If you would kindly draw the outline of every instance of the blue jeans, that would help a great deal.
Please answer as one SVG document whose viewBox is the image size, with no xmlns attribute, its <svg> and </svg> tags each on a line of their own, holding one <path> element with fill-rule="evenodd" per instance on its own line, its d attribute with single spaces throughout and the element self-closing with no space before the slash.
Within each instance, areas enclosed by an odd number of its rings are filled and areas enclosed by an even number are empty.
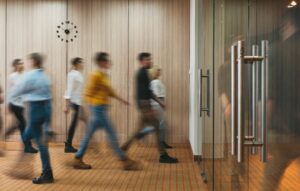
<svg viewBox="0 0 300 191">
<path fill-rule="evenodd" d="M 119 146 L 117 137 L 112 125 L 111 121 L 107 115 L 108 106 L 106 105 L 97 105 L 95 106 L 91 106 L 90 111 L 91 109 L 91 116 L 87 130 L 87 131 L 80 145 L 80 148 L 76 154 L 76 157 L 79 158 L 83 157 L 87 149 L 89 141 L 93 135 L 95 131 L 99 128 L 99 129 L 103 128 L 106 132 L 108 135 L 109 140 L 113 150 L 118 156 L 120 160 L 124 160 L 126 158 L 125 153 L 121 150 Z"/>
<path fill-rule="evenodd" d="M 48 106 L 46 106 L 46 113 L 47 117 L 45 123 L 43 125 L 43 129 L 45 134 L 48 134 L 50 130 L 50 126 L 49 128 L 51 122 L 52 114 L 52 106 L 50 100 L 48 103 Z"/>
<path fill-rule="evenodd" d="M 25 131 L 23 138 L 26 146 L 28 144 L 31 137 L 34 139 L 37 145 L 40 152 L 40 155 L 42 163 L 42 167 L 43 171 L 46 170 L 51 170 L 50 158 L 48 150 L 48 146 L 47 142 L 44 141 L 43 136 L 44 136 L 43 125 L 48 122 L 49 122 L 50 116 L 49 116 L 51 109 L 50 104 L 51 106 L 51 102 L 52 101 L 48 100 L 47 101 L 43 101 L 29 102 L 28 115 L 28 126 Z"/>
</svg>

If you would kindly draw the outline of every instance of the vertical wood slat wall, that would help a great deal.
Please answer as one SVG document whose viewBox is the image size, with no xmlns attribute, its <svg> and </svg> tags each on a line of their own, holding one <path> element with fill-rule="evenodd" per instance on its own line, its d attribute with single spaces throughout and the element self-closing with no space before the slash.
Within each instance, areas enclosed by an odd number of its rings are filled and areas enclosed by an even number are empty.
<svg viewBox="0 0 300 191">
<path fill-rule="evenodd" d="M 5 71 L 5 41 L 6 43 L 5 38 L 6 34 L 5 33 L 5 27 L 6 11 L 6 7 L 5 0 L 0 0 L 0 71 Z M 5 113 L 5 108 L 3 104 L 0 109 L 1 110 L 0 113 L 0 123 L 3 122 L 2 123 L 2 129 L 5 123 L 5 118 L 3 117 L 1 118 Z M 3 91 L 4 91 L 5 83 L 5 74 L 1 72 L 0 73 L 0 85 Z M 1 127 L 1 123 L 0 125 L 0 129 Z"/>
<path fill-rule="evenodd" d="M 65 140 L 67 128 L 70 122 L 70 116 L 66 116 L 63 112 L 64 101 L 63 97 L 66 85 L 66 73 L 71 68 L 69 63 L 72 58 L 78 56 L 84 58 L 85 62 L 84 74 L 85 78 L 95 69 L 92 60 L 92 55 L 97 51 L 105 51 L 111 54 L 113 65 L 110 73 L 113 86 L 120 95 L 131 101 L 131 106 L 127 107 L 116 101 L 112 101 L 111 116 L 121 142 L 125 141 L 135 128 L 138 117 L 134 98 L 135 94 L 135 73 L 138 67 L 136 57 L 139 52 L 146 51 L 153 53 L 154 64 L 160 66 L 163 72 L 162 80 L 165 84 L 167 89 L 167 117 L 169 125 L 168 136 L 168 141 L 181 143 L 188 141 L 188 113 L 189 53 L 189 1 L 175 0 L 84 0 L 59 0 L 53 1 L 31 0 L 12 0 L 8 1 L 0 0 L 0 9 L 7 9 L 7 55 L 2 42 L 0 46 L 0 53 L 1 83 L 5 88 L 5 80 L 11 71 L 10 63 L 15 58 L 24 58 L 29 52 L 42 52 L 47 55 L 46 70 L 50 76 L 53 84 L 53 93 L 54 97 L 52 127 L 58 134 L 57 141 L 61 142 Z M 78 26 L 79 31 L 78 38 L 73 42 L 68 44 L 60 42 L 56 35 L 56 26 L 68 19 Z M 79 141 L 85 132 L 86 126 L 81 122 L 76 133 L 75 142 Z M 102 132 L 95 136 L 98 141 L 105 141 Z M 0 42 L 5 39 L 2 34 L 6 32 L 1 26 L 0 33 Z M 16 135 L 6 140 L 18 140 L 20 136 Z M 10 123 L 9 118 L 6 114 L 6 128 Z M 1 10 L 0 25 L 2 26 L 3 15 Z M 7 56 L 7 60 L 2 60 Z"/>
</svg>

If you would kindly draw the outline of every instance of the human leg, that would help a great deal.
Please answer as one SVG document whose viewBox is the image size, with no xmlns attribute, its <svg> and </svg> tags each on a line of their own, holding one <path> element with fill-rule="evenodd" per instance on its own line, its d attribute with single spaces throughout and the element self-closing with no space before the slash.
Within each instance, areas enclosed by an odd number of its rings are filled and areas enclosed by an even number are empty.
<svg viewBox="0 0 300 191">
<path fill-rule="evenodd" d="M 44 136 L 43 125 L 45 122 L 47 118 L 47 103 L 45 102 L 37 102 L 35 103 L 30 103 L 29 110 L 30 115 L 29 116 L 29 124 L 27 129 L 24 135 L 24 140 L 27 141 L 29 137 L 33 137 L 35 141 L 38 146 L 40 152 L 40 156 L 42 163 L 42 173 L 40 177 L 35 178 L 32 182 L 35 184 L 53 183 L 54 181 L 52 170 L 50 162 L 50 157 L 48 149 L 48 144 L 44 141 L 43 136 Z"/>
<path fill-rule="evenodd" d="M 85 154 L 90 140 L 96 129 L 99 124 L 99 120 L 97 114 L 94 112 L 96 112 L 96 108 L 95 106 L 91 106 L 91 112 L 92 116 L 89 123 L 86 134 L 85 135 L 81 142 L 80 147 L 76 154 L 75 155 L 75 159 L 73 167 L 76 169 L 91 169 L 91 165 L 86 164 L 83 162 L 83 158 Z"/>
<path fill-rule="evenodd" d="M 65 152 L 68 153 L 72 153 L 77 152 L 77 148 L 76 150 L 72 145 L 73 138 L 75 133 L 75 130 L 77 126 L 79 117 L 80 107 L 79 105 L 73 104 L 72 103 L 73 113 L 73 114 L 70 126 L 68 131 L 68 135 L 67 140 L 65 143 Z"/>
</svg>

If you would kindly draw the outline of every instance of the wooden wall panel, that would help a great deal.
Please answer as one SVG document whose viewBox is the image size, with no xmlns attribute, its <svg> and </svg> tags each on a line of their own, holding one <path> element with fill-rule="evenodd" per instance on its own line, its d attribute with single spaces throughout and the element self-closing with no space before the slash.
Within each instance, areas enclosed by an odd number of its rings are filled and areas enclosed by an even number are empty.
<svg viewBox="0 0 300 191">
<path fill-rule="evenodd" d="M 79 33 L 77 38 L 73 42 L 68 44 L 68 70 L 72 69 L 71 68 L 70 62 L 73 57 L 79 57 L 83 58 L 85 62 L 83 74 L 86 82 L 88 76 L 92 70 L 92 32 L 93 28 L 92 23 L 92 8 L 93 0 L 88 0 L 84 1 L 78 0 L 70 0 L 68 3 L 68 19 L 75 24 L 78 28 Z M 74 141 L 79 143 L 84 134 L 86 130 L 86 124 L 80 121 L 76 130 Z M 71 113 L 68 117 L 68 122 L 66 127 L 66 131 L 68 129 L 71 121 Z M 84 110 L 88 113 L 90 109 L 83 103 Z"/>
<path fill-rule="evenodd" d="M 27 54 L 34 52 L 41 52 L 46 55 L 45 69 L 51 78 L 53 98 L 53 112 L 52 129 L 58 133 L 57 140 L 61 141 L 65 133 L 64 126 L 66 120 L 64 115 L 62 115 L 62 107 L 63 101 L 62 97 L 65 89 L 66 69 L 66 45 L 58 40 L 56 36 L 56 26 L 66 19 L 66 7 L 64 1 L 54 1 L 32 0 L 9 0 L 7 6 L 7 71 L 6 69 L 7 75 L 11 72 L 11 61 L 16 58 L 20 58 L 25 59 Z M 12 137 L 12 139 L 18 140 L 20 136 Z"/>
<path fill-rule="evenodd" d="M 154 61 L 163 68 L 163 80 L 166 84 L 169 96 L 168 103 L 168 121 L 170 126 L 169 130 L 170 140 L 174 142 L 183 142 L 187 141 L 188 125 L 188 66 L 189 16 L 189 6 L 188 1 L 164 1 L 160 0 L 150 1 L 124 1 L 120 0 L 106 1 L 104 0 L 100 1 L 90 0 L 83 2 L 79 0 L 71 0 L 69 3 L 69 19 L 79 26 L 79 38 L 69 45 L 68 55 L 69 61 L 72 57 L 79 56 L 85 58 L 86 62 L 85 77 L 94 69 L 91 58 L 93 53 L 97 51 L 105 51 L 111 54 L 113 65 L 111 72 L 111 76 L 112 84 L 120 95 L 125 98 L 130 99 L 131 105 L 129 108 L 116 101 L 112 101 L 111 116 L 121 142 L 125 140 L 136 125 L 137 120 L 137 116 L 135 100 L 134 78 L 137 67 L 136 58 L 137 53 L 141 51 L 151 51 L 154 55 Z M 80 126 L 76 134 L 77 141 L 82 137 L 85 131 L 85 126 Z M 103 140 L 103 136 L 97 136 L 97 138 Z M 178 75 L 182 76 L 180 78 L 176 77 Z"/>
<path fill-rule="evenodd" d="M 112 63 L 113 64 L 110 72 L 112 85 L 115 89 L 118 95 L 128 100 L 128 30 L 128 1 L 120 0 L 105 1 L 100 1 L 94 0 L 92 8 L 92 27 L 93 25 L 92 38 L 93 39 L 92 48 L 93 52 L 99 51 L 103 51 L 107 52 L 111 55 Z M 127 140 L 128 114 L 128 106 L 125 105 L 115 100 L 112 99 L 111 116 L 119 138 L 121 142 Z"/>
<path fill-rule="evenodd" d="M 6 33 L 6 1 L 4 0 L 0 0 L 0 85 L 3 91 L 4 91 L 5 87 L 6 74 L 5 73 L 5 49 L 6 43 L 5 39 Z M 0 123 L 1 123 L 1 119 L 3 124 L 0 124 L 0 127 L 2 126 L 3 127 L 5 123 L 5 117 L 1 117 L 2 116 L 4 116 L 5 112 L 5 106 L 3 103 L 0 108 Z M 1 133 L 1 128 L 0 130 L 0 135 Z M 1 139 L 2 141 L 2 137 L 1 135 Z M 3 132 L 3 129 L 2 130 Z"/>
<path fill-rule="evenodd" d="M 189 1 L 175 0 L 130 0 L 129 9 L 129 68 L 130 96 L 131 102 L 134 102 L 135 92 L 135 84 L 134 79 L 138 64 L 136 58 L 139 52 L 145 51 L 153 53 L 154 65 L 159 65 L 162 69 L 162 80 L 166 86 L 167 92 L 167 111 L 168 133 L 168 141 L 173 142 L 188 142 L 188 92 L 189 74 L 188 76 L 189 63 Z M 131 108 L 129 113 L 130 117 L 129 130 L 131 133 L 137 124 L 137 113 L 135 108 Z"/>
<path fill-rule="evenodd" d="M 63 114 L 64 101 L 63 97 L 66 86 L 66 75 L 70 67 L 70 60 L 76 56 L 84 58 L 86 63 L 84 73 L 85 78 L 96 68 L 92 62 L 92 55 L 98 51 L 105 51 L 111 54 L 113 65 L 110 73 L 113 86 L 122 97 L 130 100 L 131 106 L 127 107 L 116 101 L 112 101 L 111 116 L 121 142 L 125 141 L 137 122 L 134 81 L 135 74 L 137 67 L 136 57 L 139 52 L 146 51 L 153 53 L 155 64 L 161 66 L 163 70 L 163 75 L 162 79 L 166 85 L 168 97 L 167 102 L 167 115 L 169 126 L 168 139 L 172 142 L 188 142 L 188 96 L 189 42 L 189 1 L 175 0 L 131 0 L 127 1 L 121 0 L 71 0 L 67 1 L 61 0 L 53 1 L 31 0 L 10 0 L 7 7 L 8 11 L 8 38 L 6 74 L 11 73 L 10 63 L 15 57 L 24 58 L 29 52 L 44 52 L 47 56 L 46 70 L 51 77 L 53 83 L 54 103 L 53 122 L 52 127 L 59 135 L 57 141 L 65 141 L 68 125 L 71 117 Z M 79 32 L 78 37 L 74 42 L 67 44 L 59 41 L 55 33 L 57 25 L 68 19 L 78 26 Z M 76 133 L 75 143 L 81 139 L 86 129 L 85 125 L 81 124 Z M 96 134 L 96 138 L 101 141 L 105 141 L 103 135 Z M 9 140 L 17 140 L 20 136 L 15 136 Z"/>
<path fill-rule="evenodd" d="M 121 0 L 106 1 L 106 0 L 99 1 L 93 0 L 84 1 L 76 0 L 71 0 L 69 3 L 69 19 L 79 26 L 79 37 L 74 43 L 70 43 L 68 54 L 69 60 L 74 57 L 79 56 L 84 58 L 86 62 L 86 65 L 84 74 L 86 78 L 90 73 L 96 69 L 92 59 L 95 52 L 103 51 L 108 52 L 111 56 L 113 66 L 110 72 L 112 84 L 118 94 L 128 100 L 128 82 L 127 84 L 128 72 L 128 2 Z M 121 141 L 125 141 L 127 137 L 128 113 L 128 108 L 119 102 L 112 100 L 111 114 L 112 120 Z M 86 128 L 82 125 L 77 129 L 76 138 L 78 142 L 83 135 Z M 95 136 L 98 141 L 106 141 L 103 135 L 103 131 Z"/>
</svg>

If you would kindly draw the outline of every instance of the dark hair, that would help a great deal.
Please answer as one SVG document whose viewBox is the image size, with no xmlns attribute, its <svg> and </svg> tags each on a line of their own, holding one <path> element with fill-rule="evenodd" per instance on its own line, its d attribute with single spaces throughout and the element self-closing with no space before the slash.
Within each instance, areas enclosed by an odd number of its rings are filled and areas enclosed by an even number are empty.
<svg viewBox="0 0 300 191">
<path fill-rule="evenodd" d="M 15 67 L 23 62 L 20 61 L 22 60 L 20 59 L 14 59 L 12 63 L 12 66 Z"/>
<path fill-rule="evenodd" d="M 109 61 L 109 54 L 105 52 L 97 52 L 95 55 L 94 60 L 96 63 L 101 62 L 105 62 Z"/>
<path fill-rule="evenodd" d="M 32 53 L 28 55 L 28 58 L 32 60 L 33 60 L 34 64 L 38 67 L 42 68 L 44 59 L 44 56 L 42 54 L 38 53 Z"/>
<path fill-rule="evenodd" d="M 75 66 L 83 62 L 83 59 L 79 57 L 76 57 L 72 59 L 71 62 L 72 66 Z"/>
<path fill-rule="evenodd" d="M 143 53 L 139 53 L 138 58 L 139 61 L 143 61 L 144 59 L 149 58 L 151 57 L 151 53 L 145 52 L 141 52 Z"/>
</svg>

